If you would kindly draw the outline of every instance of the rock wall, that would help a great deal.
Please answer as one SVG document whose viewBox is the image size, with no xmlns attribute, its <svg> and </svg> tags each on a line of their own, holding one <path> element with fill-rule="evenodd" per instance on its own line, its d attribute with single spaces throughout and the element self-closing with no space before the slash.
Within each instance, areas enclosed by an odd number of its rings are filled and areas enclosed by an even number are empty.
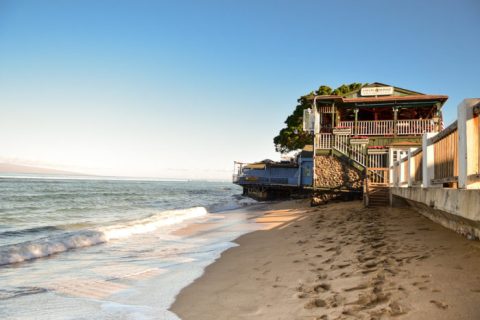
<svg viewBox="0 0 480 320">
<path fill-rule="evenodd" d="M 345 192 L 343 191 L 361 191 L 363 188 L 363 173 L 359 170 L 349 164 L 348 160 L 343 160 L 338 157 L 330 155 L 315 155 L 315 187 L 320 189 L 315 190 L 312 199 L 312 205 L 317 205 L 324 204 L 336 199 L 349 200 L 355 199 L 361 197 L 361 194 L 356 193 L 356 194 Z"/>
<path fill-rule="evenodd" d="M 335 156 L 329 155 L 317 155 L 315 158 L 315 188 L 347 189 L 362 190 L 363 184 L 363 173 L 358 170 L 347 162 Z"/>
</svg>

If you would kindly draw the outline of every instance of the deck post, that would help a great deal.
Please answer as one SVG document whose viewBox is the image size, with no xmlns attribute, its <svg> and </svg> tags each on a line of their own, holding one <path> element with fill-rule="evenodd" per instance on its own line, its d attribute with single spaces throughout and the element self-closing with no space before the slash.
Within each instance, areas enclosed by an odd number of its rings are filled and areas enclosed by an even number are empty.
<svg viewBox="0 0 480 320">
<path fill-rule="evenodd" d="M 358 128 L 357 130 L 358 124 L 358 113 L 359 109 L 357 108 L 355 108 L 354 111 L 354 117 L 355 115 L 354 122 L 354 126 L 353 135 L 358 135 Z"/>
<path fill-rule="evenodd" d="M 403 161 L 398 161 L 399 171 L 398 183 L 398 187 L 401 187 L 403 183 L 402 179 L 406 176 L 405 169 L 407 169 L 402 163 Z M 403 158 L 399 159 L 401 160 Z"/>
<path fill-rule="evenodd" d="M 336 114 L 335 103 L 332 103 L 332 107 L 331 111 L 332 117 L 331 115 L 332 121 L 331 119 L 332 125 L 332 129 L 335 128 L 336 116 Z"/>
<path fill-rule="evenodd" d="M 423 185 L 424 188 L 433 187 L 431 180 L 434 179 L 434 144 L 429 145 L 429 139 L 438 133 L 425 133 L 422 137 L 422 151 L 423 149 L 422 155 Z"/>
<path fill-rule="evenodd" d="M 394 117 L 393 130 L 394 130 L 393 134 L 394 132 L 394 137 L 396 137 L 398 132 L 397 128 L 398 112 L 398 107 L 394 106 L 396 107 L 393 107 Z"/>
<path fill-rule="evenodd" d="M 415 168 L 414 159 L 411 155 L 414 150 L 414 148 L 410 148 L 408 151 L 407 173 L 408 185 L 409 187 L 413 186 L 413 184 L 415 176 Z"/>
<path fill-rule="evenodd" d="M 316 183 L 316 151 L 319 146 L 317 144 L 318 140 L 317 140 L 320 136 L 320 113 L 317 106 L 317 100 L 318 96 L 315 96 L 313 103 L 314 121 L 314 142 L 312 165 L 312 185 L 314 193 L 315 195 Z"/>
<path fill-rule="evenodd" d="M 388 158 L 389 162 L 388 166 L 389 168 L 389 184 L 392 185 L 394 184 L 394 163 L 393 159 L 394 151 L 392 147 L 390 147 L 389 150 L 389 154 Z"/>
<path fill-rule="evenodd" d="M 480 189 L 480 182 L 477 178 L 475 181 L 469 181 L 471 176 L 478 176 L 479 172 L 479 136 L 480 132 L 479 123 L 479 117 L 474 115 L 473 110 L 476 105 L 480 104 L 480 99 L 464 99 L 457 109 L 458 122 L 458 188 L 471 189 Z"/>
</svg>

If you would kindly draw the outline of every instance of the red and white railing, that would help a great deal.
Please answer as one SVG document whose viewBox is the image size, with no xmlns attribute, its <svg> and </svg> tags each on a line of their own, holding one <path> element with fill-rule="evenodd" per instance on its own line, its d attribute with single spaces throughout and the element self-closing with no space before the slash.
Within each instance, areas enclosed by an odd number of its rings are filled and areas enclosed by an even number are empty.
<svg viewBox="0 0 480 320">
<path fill-rule="evenodd" d="M 388 135 L 393 135 L 395 131 L 395 120 L 379 120 L 375 121 L 357 121 L 357 125 L 355 129 L 355 121 L 342 121 L 337 125 L 340 127 L 347 127 L 352 129 L 352 133 L 356 135 L 373 135 L 377 136 Z M 418 135 L 431 132 L 437 132 L 437 125 L 433 119 L 416 119 L 412 120 L 398 120 L 396 124 L 397 131 L 397 135 Z"/>
</svg>

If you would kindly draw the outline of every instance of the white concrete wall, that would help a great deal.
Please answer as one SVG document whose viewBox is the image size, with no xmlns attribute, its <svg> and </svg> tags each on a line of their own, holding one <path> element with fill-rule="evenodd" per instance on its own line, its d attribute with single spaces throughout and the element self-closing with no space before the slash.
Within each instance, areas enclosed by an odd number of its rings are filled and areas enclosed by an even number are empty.
<svg viewBox="0 0 480 320">
<path fill-rule="evenodd" d="M 393 196 L 400 197 L 407 200 L 415 208 L 421 213 L 433 220 L 440 223 L 446 227 L 465 235 L 480 238 L 480 191 L 476 190 L 445 188 L 429 188 L 413 187 L 407 188 L 397 187 L 393 187 L 391 191 Z"/>
<path fill-rule="evenodd" d="M 480 103 L 480 99 L 465 99 L 458 107 L 458 118 L 457 122 L 458 138 L 458 188 L 443 188 L 441 184 L 431 184 L 434 177 L 434 145 L 429 143 L 429 139 L 436 134 L 425 134 L 422 141 L 423 179 L 422 187 L 413 187 L 411 181 L 413 173 L 413 163 L 408 164 L 409 176 L 409 186 L 402 186 L 397 183 L 398 177 L 392 176 L 390 180 L 395 183 L 390 192 L 393 196 L 405 199 L 410 205 L 429 218 L 445 226 L 469 237 L 480 238 L 480 152 L 480 122 L 479 117 L 473 114 L 473 108 Z M 391 168 L 390 172 L 395 173 L 394 167 L 399 165 L 397 161 Z M 410 163 L 413 157 L 409 156 Z"/>
</svg>

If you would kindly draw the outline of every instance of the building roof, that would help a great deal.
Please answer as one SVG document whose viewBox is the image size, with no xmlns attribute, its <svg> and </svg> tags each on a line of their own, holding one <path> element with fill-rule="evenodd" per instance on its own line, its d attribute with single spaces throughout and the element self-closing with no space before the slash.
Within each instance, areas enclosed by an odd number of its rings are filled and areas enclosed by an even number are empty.
<svg viewBox="0 0 480 320">
<path fill-rule="evenodd" d="M 328 95 L 316 96 L 316 100 L 318 101 L 322 100 L 337 101 L 345 103 L 364 102 L 373 102 L 378 101 L 376 102 L 391 101 L 416 101 L 433 100 L 446 101 L 449 97 L 446 95 L 428 95 L 422 94 L 420 95 L 396 96 L 379 96 L 352 98 L 348 98 L 340 96 L 332 95 Z"/>
<path fill-rule="evenodd" d="M 408 101 L 430 101 L 434 100 L 436 101 L 445 102 L 449 97 L 445 95 L 428 95 L 423 94 L 419 95 L 395 96 L 384 96 L 372 97 L 350 98 L 341 98 L 342 103 L 349 103 L 370 102 L 375 102 Z"/>
<path fill-rule="evenodd" d="M 332 103 L 334 102 L 340 104 L 376 104 L 389 103 L 398 104 L 409 102 L 417 102 L 434 103 L 438 102 L 442 104 L 448 99 L 448 95 L 435 95 L 425 94 L 418 92 L 397 87 L 376 82 L 369 84 L 363 86 L 357 90 L 348 93 L 343 96 L 329 95 L 314 96 L 309 98 L 319 103 Z M 367 96 L 362 96 L 361 93 L 362 88 L 370 88 L 373 87 L 393 87 L 393 92 L 389 95 Z"/>
<path fill-rule="evenodd" d="M 423 95 L 423 93 L 422 93 L 408 89 L 401 88 L 399 87 L 393 86 L 395 89 L 395 91 L 409 95 Z M 362 88 L 367 87 L 374 87 L 391 86 L 391 85 L 378 82 L 376 82 L 362 86 Z M 361 88 L 357 90 L 355 91 L 357 92 L 361 90 Z"/>
</svg>

